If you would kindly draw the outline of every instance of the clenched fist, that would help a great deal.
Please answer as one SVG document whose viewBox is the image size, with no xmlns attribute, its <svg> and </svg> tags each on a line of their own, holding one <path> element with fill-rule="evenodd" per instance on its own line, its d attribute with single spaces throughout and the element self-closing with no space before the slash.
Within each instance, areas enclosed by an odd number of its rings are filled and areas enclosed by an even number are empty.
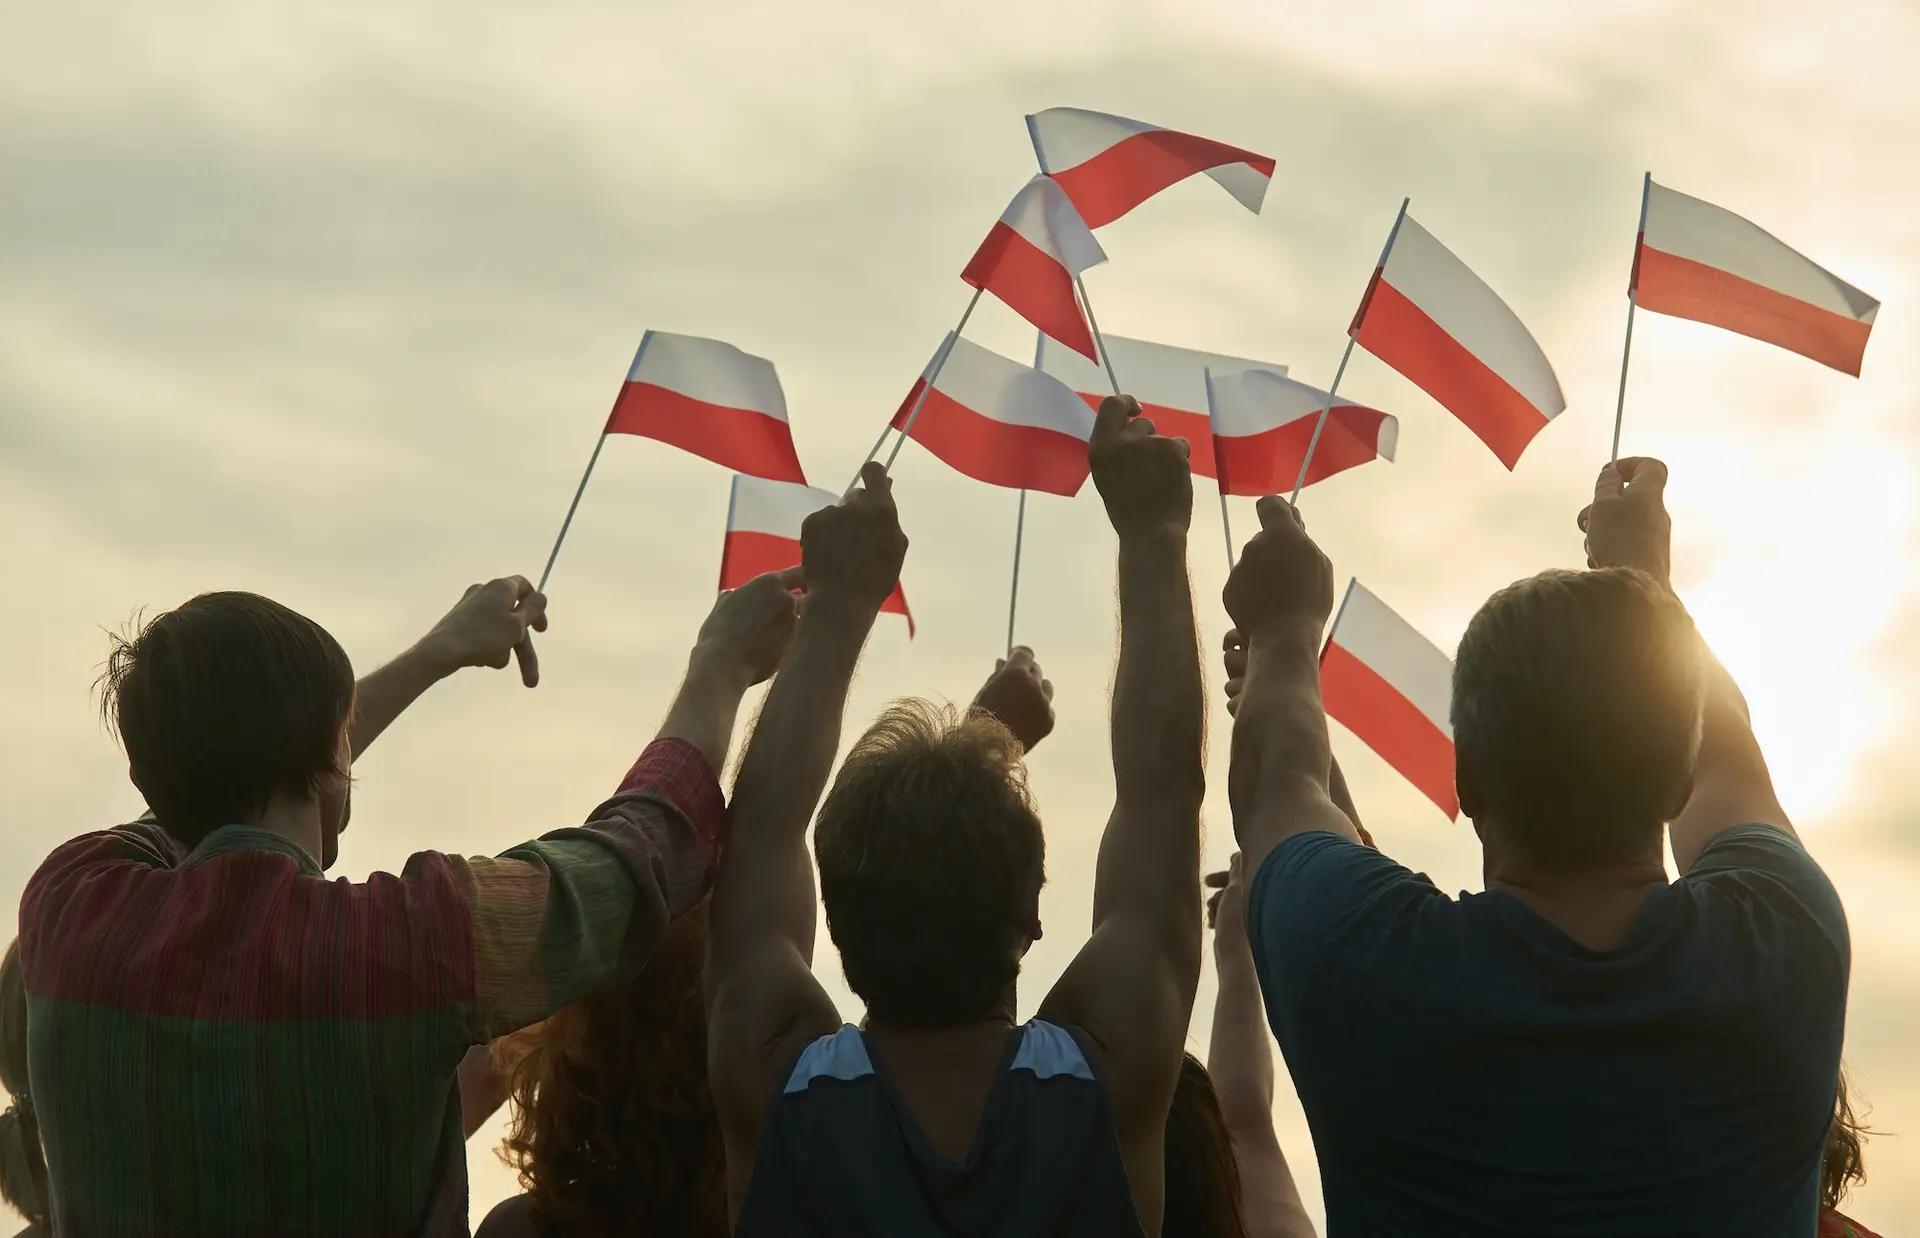
<svg viewBox="0 0 1920 1238">
<path fill-rule="evenodd" d="M 1055 718 L 1052 706 L 1053 686 L 1045 677 L 1030 648 L 1020 646 L 1014 648 L 1008 658 L 997 661 L 994 673 L 980 689 L 971 706 L 972 711 L 990 714 L 1006 726 L 1028 753 L 1054 729 Z"/>
<path fill-rule="evenodd" d="M 1263 528 L 1246 546 L 1231 572 L 1223 594 L 1224 605 L 1239 632 L 1250 642 L 1277 631 L 1309 635 L 1316 644 L 1333 604 L 1333 574 L 1330 562 L 1308 535 L 1295 507 L 1272 495 L 1260 499 L 1256 509 Z"/>
<path fill-rule="evenodd" d="M 885 467 L 877 462 L 868 462 L 861 471 L 862 483 L 842 503 L 811 513 L 801 527 L 802 561 L 808 598 L 827 597 L 877 611 L 896 587 L 909 541 L 901 530 Z"/>
<path fill-rule="evenodd" d="M 1187 440 L 1159 435 L 1151 421 L 1139 415 L 1139 404 L 1130 396 L 1114 396 L 1101 401 L 1087 451 L 1092 475 L 1116 532 L 1123 538 L 1162 532 L 1186 533 L 1190 522 L 1193 494 Z"/>
<path fill-rule="evenodd" d="M 1593 502 L 1579 513 L 1578 523 L 1585 536 L 1589 568 L 1623 567 L 1640 569 L 1670 587 L 1671 523 L 1663 498 L 1669 470 L 1656 458 L 1626 457 L 1602 469 L 1596 482 Z"/>
</svg>

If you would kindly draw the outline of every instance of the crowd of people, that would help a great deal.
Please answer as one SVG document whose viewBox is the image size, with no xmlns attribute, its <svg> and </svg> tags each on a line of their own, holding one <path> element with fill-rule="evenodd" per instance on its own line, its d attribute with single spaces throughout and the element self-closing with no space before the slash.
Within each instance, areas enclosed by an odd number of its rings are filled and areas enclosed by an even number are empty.
<svg viewBox="0 0 1920 1238">
<path fill-rule="evenodd" d="M 1452 700 L 1459 800 L 1483 847 L 1485 891 L 1449 897 L 1373 845 L 1331 753 L 1317 675 L 1334 574 L 1290 505 L 1271 497 L 1225 588 L 1234 860 L 1228 872 L 1201 875 L 1206 698 L 1186 556 L 1193 495 L 1187 449 L 1116 396 L 1099 409 L 1088 458 L 1118 541 L 1119 648 L 1110 704 L 1114 797 L 1097 858 L 1092 923 L 1073 961 L 1022 1022 L 1017 978 L 1041 927 L 1045 837 L 1023 764 L 1053 729 L 1052 686 L 1029 650 L 1013 650 L 963 711 L 905 699 L 871 722 L 834 773 L 851 677 L 908 549 L 882 467 L 804 525 L 801 564 L 721 596 L 699 633 L 660 732 L 587 820 L 484 859 L 429 852 L 359 883 L 324 878 L 350 816 L 350 765 L 412 700 L 459 667 L 518 663 L 532 685 L 546 600 L 518 576 L 475 587 L 415 647 L 357 683 L 342 648 L 315 622 L 255 594 L 205 593 L 156 618 L 113 648 L 102 692 L 148 814 L 60 846 L 30 880 L 0 976 L 0 1192 L 41 1231 L 73 1236 L 466 1234 L 466 1140 L 504 1103 L 523 1191 L 480 1221 L 480 1238 L 660 1234 L 1294 1238 L 1315 1233 L 1272 1125 L 1275 1037 L 1310 1124 L 1330 1235 L 1864 1235 L 1836 1211 L 1862 1160 L 1839 1070 L 1850 951 L 1841 903 L 1779 805 L 1738 689 L 1705 647 L 1670 583 L 1664 466 L 1647 459 L 1608 465 L 1580 519 L 1589 570 L 1541 572 L 1489 598 L 1460 641 Z M 812 970 L 820 909 L 864 1018 L 847 1026 Z M 1186 1050 L 1209 928 L 1219 984 L 1205 1064 Z M 743 695 L 772 679 L 729 795 L 720 784 Z"/>
</svg>

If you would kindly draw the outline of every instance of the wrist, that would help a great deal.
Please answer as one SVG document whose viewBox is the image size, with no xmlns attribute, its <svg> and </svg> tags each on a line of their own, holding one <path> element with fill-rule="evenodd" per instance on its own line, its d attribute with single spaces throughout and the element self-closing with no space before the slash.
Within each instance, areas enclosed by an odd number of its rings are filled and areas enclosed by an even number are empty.
<svg viewBox="0 0 1920 1238">
<path fill-rule="evenodd" d="M 440 632 L 432 631 L 423 637 L 397 660 L 407 662 L 411 669 L 430 682 L 436 682 L 452 675 L 463 666 L 463 659 Z"/>
<path fill-rule="evenodd" d="M 1189 531 L 1186 523 L 1159 523 L 1143 526 L 1123 526 L 1116 530 L 1122 548 L 1134 550 L 1161 550 L 1178 551 L 1184 554 Z"/>
<path fill-rule="evenodd" d="M 753 672 L 736 651 L 716 643 L 698 642 L 694 647 L 689 658 L 687 681 L 711 691 L 743 696 L 754 681 Z"/>
<path fill-rule="evenodd" d="M 1255 658 L 1292 658 L 1304 653 L 1317 662 L 1326 618 L 1302 612 L 1270 618 L 1249 629 L 1244 629 L 1250 665 Z"/>
<path fill-rule="evenodd" d="M 829 584 L 823 587 L 809 587 L 806 593 L 802 617 L 803 626 L 810 622 L 817 631 L 821 626 L 852 627 L 869 626 L 874 622 L 886 600 L 884 595 L 878 600 L 863 595 L 857 590 Z"/>
</svg>

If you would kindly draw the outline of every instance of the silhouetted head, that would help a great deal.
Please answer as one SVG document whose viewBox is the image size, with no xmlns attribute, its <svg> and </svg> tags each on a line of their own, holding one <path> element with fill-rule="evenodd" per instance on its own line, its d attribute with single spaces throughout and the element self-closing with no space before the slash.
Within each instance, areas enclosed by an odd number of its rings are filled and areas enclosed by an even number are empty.
<svg viewBox="0 0 1920 1238">
<path fill-rule="evenodd" d="M 130 638 L 117 638 L 101 681 L 103 714 L 115 725 L 128 757 L 131 776 L 162 828 L 188 849 L 218 828 L 255 819 L 277 793 L 315 801 L 319 809 L 323 847 L 322 868 L 331 864 L 349 813 L 348 734 L 356 689 L 350 660 L 335 639 L 315 622 L 265 597 L 241 592 L 206 593 L 152 619 Z"/>
<path fill-rule="evenodd" d="M 1044 839 L 1020 761 L 1021 747 L 1004 725 L 987 716 L 963 717 L 951 708 L 908 699 L 891 706 L 860 739 L 847 758 L 819 814 L 814 841 L 828 926 L 850 986 L 877 1022 L 908 1028 L 949 1027 L 987 1018 L 1007 1003 L 1026 950 L 1040 935 L 1038 896 L 1044 880 Z"/>
<path fill-rule="evenodd" d="M 1625 568 L 1581 572 L 1551 571 L 1517 582 L 1492 596 L 1471 620 L 1456 655 L 1451 710 L 1460 803 L 1486 841 L 1496 834 L 1503 851 L 1539 870 L 1574 871 L 1634 859 L 1658 849 L 1662 829 L 1687 799 L 1699 744 L 1704 683 L 1703 653 L 1692 622 L 1680 600 L 1645 574 Z"/>
</svg>

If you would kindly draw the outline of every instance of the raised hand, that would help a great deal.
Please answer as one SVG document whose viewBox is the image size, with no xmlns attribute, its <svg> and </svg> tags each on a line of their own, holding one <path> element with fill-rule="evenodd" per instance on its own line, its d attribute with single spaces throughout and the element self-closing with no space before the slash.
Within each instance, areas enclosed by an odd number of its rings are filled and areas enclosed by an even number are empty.
<svg viewBox="0 0 1920 1238">
<path fill-rule="evenodd" d="M 1246 950 L 1246 892 L 1241 854 L 1237 852 L 1231 857 L 1229 870 L 1208 874 L 1204 879 L 1205 887 L 1211 891 L 1207 899 L 1206 912 L 1208 926 L 1215 931 L 1215 948 L 1217 953 Z"/>
<path fill-rule="evenodd" d="M 1250 642 L 1278 632 L 1308 636 L 1315 645 L 1333 605 L 1333 576 L 1330 562 L 1308 535 L 1295 507 L 1272 495 L 1260 499 L 1256 509 L 1263 528 L 1246 546 L 1222 593 L 1225 607 L 1240 633 Z"/>
<path fill-rule="evenodd" d="M 538 660 L 529 633 L 547 630 L 546 599 L 525 577 L 515 575 L 468 587 L 460 601 L 427 633 L 419 648 L 431 655 L 444 673 L 470 666 L 506 667 L 510 659 L 518 659 L 523 684 L 531 689 L 539 682 Z"/>
<path fill-rule="evenodd" d="M 1007 726 L 1028 753 L 1054 729 L 1055 719 L 1052 705 L 1053 685 L 1044 676 L 1030 648 L 1020 646 L 1014 648 L 1008 658 L 997 660 L 994 673 L 980 689 L 971 705 L 971 711 L 989 714 Z"/>
<path fill-rule="evenodd" d="M 876 612 L 896 587 L 909 540 L 900 528 L 888 476 L 879 462 L 869 462 L 862 468 L 862 484 L 840 504 L 814 512 L 803 522 L 801 538 L 804 571 L 809 604 L 819 597 L 848 602 Z"/>
<path fill-rule="evenodd" d="M 1113 527 L 1121 537 L 1172 531 L 1184 535 L 1190 524 L 1193 493 L 1187 439 L 1159 435 L 1151 421 L 1139 415 L 1139 405 L 1131 396 L 1111 396 L 1101 402 L 1087 451 L 1093 479 L 1105 504 Z"/>
<path fill-rule="evenodd" d="M 745 673 L 747 685 L 761 683 L 776 671 L 795 630 L 799 612 L 798 590 L 805 579 L 802 567 L 757 576 L 738 588 L 722 593 L 702 626 L 697 639 L 697 649 L 737 665 Z"/>
<path fill-rule="evenodd" d="M 1663 503 L 1668 471 L 1664 463 L 1655 458 L 1629 457 L 1603 467 L 1596 482 L 1593 502 L 1580 512 L 1577 523 L 1585 535 L 1589 568 L 1624 567 L 1640 569 L 1670 587 L 1671 521 Z"/>
</svg>

